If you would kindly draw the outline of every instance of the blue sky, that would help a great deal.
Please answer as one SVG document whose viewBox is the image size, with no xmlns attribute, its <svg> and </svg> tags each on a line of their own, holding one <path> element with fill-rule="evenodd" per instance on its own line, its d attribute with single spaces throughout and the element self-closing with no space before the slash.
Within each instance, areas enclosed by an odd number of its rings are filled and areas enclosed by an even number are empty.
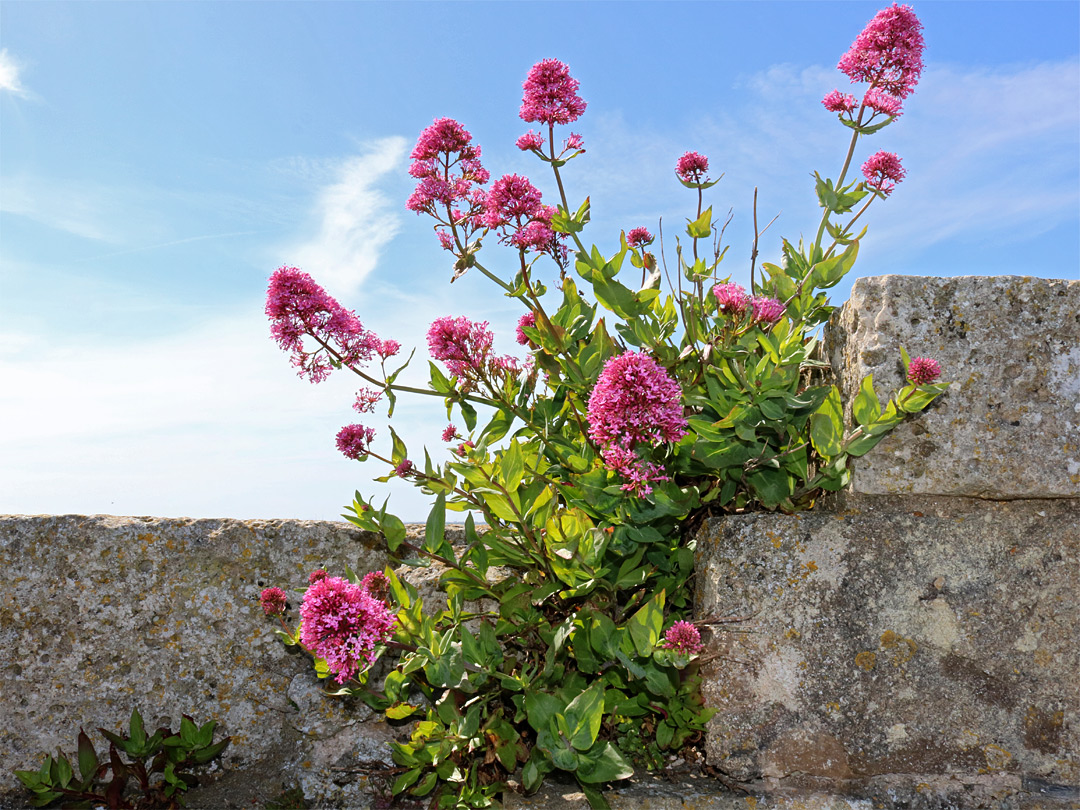
<svg viewBox="0 0 1080 810">
<path fill-rule="evenodd" d="M 531 64 L 550 56 L 567 62 L 589 107 L 577 125 L 589 151 L 566 169 L 570 199 L 592 198 L 593 221 L 585 236 L 610 251 L 623 227 L 676 228 L 695 202 L 671 172 L 684 150 L 702 151 L 725 177 L 711 192 L 716 211 L 733 210 L 726 270 L 746 282 L 753 188 L 759 187 L 759 218 L 781 215 L 762 243 L 762 259 L 775 261 L 779 237 L 811 236 L 818 219 L 810 174 L 837 175 L 849 132 L 819 105 L 824 92 L 849 85 L 834 65 L 882 2 L 575 3 L 44 3 L 7 0 L 0 13 L 0 513 L 82 513 L 241 518 L 336 518 L 353 491 L 392 492 L 391 506 L 406 519 L 423 520 L 428 506 L 420 493 L 371 483 L 383 469 L 346 460 L 334 450 L 334 434 L 349 421 L 355 381 L 344 373 L 317 387 L 298 378 L 269 338 L 263 308 L 267 277 L 282 263 L 304 268 L 379 334 L 419 348 L 415 379 L 427 368 L 422 336 L 434 317 L 462 314 L 490 321 L 502 351 L 510 351 L 519 308 L 473 273 L 449 286 L 450 266 L 425 220 L 403 209 L 411 187 L 407 156 L 420 130 L 436 117 L 453 116 L 471 131 L 493 176 L 527 172 L 547 194 L 553 190 L 538 161 L 515 150 L 522 82 Z M 852 276 L 1021 274 L 1077 279 L 1080 258 L 1080 3 L 1025 2 L 916 2 L 927 43 L 923 80 L 897 123 L 859 145 L 858 161 L 880 148 L 900 154 L 909 175 L 889 200 L 866 215 L 870 229 Z M 417 458 L 425 441 L 436 456 L 446 413 L 435 400 L 404 403 L 393 421 Z M 835 304 L 847 297 L 850 282 L 834 290 Z M 384 413 L 370 422 L 386 437 Z"/>
</svg>

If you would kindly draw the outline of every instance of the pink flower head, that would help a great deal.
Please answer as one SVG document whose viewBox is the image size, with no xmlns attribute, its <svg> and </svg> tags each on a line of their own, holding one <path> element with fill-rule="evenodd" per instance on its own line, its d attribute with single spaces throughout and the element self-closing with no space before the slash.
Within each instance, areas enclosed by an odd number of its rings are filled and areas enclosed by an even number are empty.
<svg viewBox="0 0 1080 810">
<path fill-rule="evenodd" d="M 899 99 L 875 88 L 868 90 L 864 96 L 863 103 L 870 108 L 876 113 L 880 113 L 892 117 L 899 117 L 902 113 L 902 104 Z"/>
<path fill-rule="evenodd" d="M 331 346 L 345 366 L 356 367 L 371 359 L 380 341 L 374 334 L 366 330 L 353 312 L 345 309 L 308 275 L 295 268 L 283 266 L 272 274 L 269 284 L 265 312 L 271 320 L 271 334 L 281 348 L 292 354 L 291 363 L 299 369 L 298 374 L 314 383 L 324 380 L 333 369 L 332 357 L 322 346 L 312 351 L 305 351 L 303 337 L 310 336 L 319 343 Z"/>
<path fill-rule="evenodd" d="M 342 428 L 337 435 L 336 440 L 337 447 L 346 457 L 356 460 L 368 454 L 370 442 L 374 439 L 375 431 L 358 424 L 352 424 Z"/>
<path fill-rule="evenodd" d="M 671 480 L 662 466 L 644 458 L 634 450 L 615 443 L 602 448 L 601 457 L 608 468 L 625 480 L 620 489 L 637 497 L 643 497 L 653 491 L 652 483 Z"/>
<path fill-rule="evenodd" d="M 745 312 L 750 304 L 750 299 L 741 285 L 733 283 L 716 284 L 712 289 L 712 293 L 717 298 L 719 312 L 725 315 L 733 317 L 741 317 Z"/>
<path fill-rule="evenodd" d="M 390 339 L 388 340 L 379 340 L 375 348 L 378 355 L 384 360 L 397 354 L 400 350 L 400 342 Z"/>
<path fill-rule="evenodd" d="M 702 183 L 707 181 L 706 174 L 709 164 L 706 157 L 696 152 L 688 152 L 678 159 L 675 171 L 678 177 L 683 181 L 689 183 Z"/>
<path fill-rule="evenodd" d="M 504 176 L 495 182 L 486 196 L 484 222 L 490 229 L 512 223 L 519 226 L 530 220 L 543 208 L 541 192 L 533 186 L 527 177 L 514 174 Z"/>
<path fill-rule="evenodd" d="M 584 146 L 583 137 L 577 133 L 573 133 L 565 140 L 564 147 L 564 151 L 572 150 L 579 151 L 584 151 Z"/>
<path fill-rule="evenodd" d="M 463 316 L 455 318 L 445 316 L 434 320 L 427 333 L 427 341 L 432 357 L 443 362 L 453 375 L 470 379 L 474 378 L 478 372 L 486 368 L 491 352 L 493 337 L 486 322 L 475 323 Z"/>
<path fill-rule="evenodd" d="M 397 476 L 402 477 L 414 471 L 414 464 L 409 459 L 405 459 L 395 467 L 393 472 Z"/>
<path fill-rule="evenodd" d="M 468 242 L 471 235 L 483 228 L 479 218 L 483 211 L 483 189 L 478 187 L 487 183 L 491 175 L 480 163 L 481 147 L 472 145 L 470 133 L 458 122 L 449 118 L 441 118 L 423 130 L 411 155 L 414 162 L 408 172 L 419 181 L 405 206 L 411 211 L 432 215 L 438 221 L 437 230 L 442 248 L 453 251 L 456 247 L 454 238 L 443 229 L 457 230 L 462 243 Z"/>
<path fill-rule="evenodd" d="M 540 191 L 533 186 L 527 177 L 512 174 L 504 176 L 495 182 L 485 198 L 484 224 L 489 228 L 501 230 L 503 243 L 525 250 L 550 253 L 554 256 L 564 253 L 559 237 L 565 238 L 565 234 L 556 235 L 551 228 L 551 221 L 556 209 L 543 204 Z"/>
<path fill-rule="evenodd" d="M 530 311 L 521 316 L 516 327 L 516 342 L 520 345 L 529 345 L 530 341 L 528 337 L 523 331 L 523 327 L 530 328 L 535 328 L 536 322 L 536 316 L 534 312 Z"/>
<path fill-rule="evenodd" d="M 637 227 L 630 230 L 627 234 L 627 243 L 630 248 L 640 248 L 650 244 L 654 241 L 654 236 L 644 227 Z"/>
<path fill-rule="evenodd" d="M 369 413 L 373 412 L 377 403 L 382 396 L 382 392 L 374 389 L 362 388 L 357 393 L 356 400 L 353 407 L 358 413 Z"/>
<path fill-rule="evenodd" d="M 458 455 L 463 457 L 468 455 L 468 450 L 475 448 L 474 442 L 468 440 L 459 444 L 455 451 Z"/>
<path fill-rule="evenodd" d="M 941 366 L 937 361 L 930 358 L 916 357 L 910 361 L 907 372 L 907 380 L 914 385 L 920 385 L 932 383 L 940 377 L 941 373 Z"/>
<path fill-rule="evenodd" d="M 265 615 L 280 615 L 285 612 L 287 597 L 284 591 L 277 587 L 271 587 L 263 590 L 260 596 L 260 603 Z"/>
<path fill-rule="evenodd" d="M 823 98 L 822 103 L 828 111 L 840 113 L 853 111 L 857 103 L 853 95 L 849 94 L 843 94 L 838 90 L 833 90 Z"/>
<path fill-rule="evenodd" d="M 449 424 L 442 432 L 441 437 L 443 442 L 448 443 L 460 437 L 456 428 L 453 424 Z"/>
<path fill-rule="evenodd" d="M 607 466 L 629 480 L 634 493 L 649 493 L 648 481 L 665 480 L 660 468 L 633 453 L 638 444 L 650 448 L 662 442 L 676 442 L 686 433 L 687 422 L 683 415 L 680 385 L 668 373 L 666 369 L 645 353 L 628 352 L 607 360 L 590 397 L 587 410 L 590 438 L 600 447 Z"/>
<path fill-rule="evenodd" d="M 390 582 L 386 575 L 380 571 L 373 571 L 366 574 L 361 580 L 360 587 L 367 591 L 371 596 L 385 603 L 388 603 L 390 591 Z"/>
<path fill-rule="evenodd" d="M 531 130 L 519 137 L 516 143 L 517 148 L 523 151 L 533 150 L 542 151 L 545 144 L 545 141 L 541 135 Z"/>
<path fill-rule="evenodd" d="M 523 86 L 523 100 L 519 115 L 525 122 L 537 122 L 550 125 L 571 123 L 579 118 L 584 112 L 587 105 L 577 94 L 579 82 L 571 77 L 567 65 L 555 59 L 545 59 L 532 67 Z"/>
<path fill-rule="evenodd" d="M 677 621 L 665 632 L 665 640 L 660 646 L 665 649 L 674 650 L 685 655 L 694 655 L 700 653 L 704 648 L 698 628 L 692 623 L 685 621 Z"/>
<path fill-rule="evenodd" d="M 770 326 L 777 323 L 783 316 L 785 309 L 784 304 L 773 298 L 761 296 L 756 296 L 750 299 L 750 303 L 754 322 L 760 325 Z"/>
<path fill-rule="evenodd" d="M 354 677 L 375 659 L 374 651 L 376 646 L 391 639 L 396 619 L 384 602 L 376 598 L 362 585 L 355 585 L 340 577 L 326 577 L 311 585 L 305 594 L 301 607 L 301 643 L 316 656 L 325 660 L 330 671 L 340 684 Z"/>
<path fill-rule="evenodd" d="M 308 578 L 309 584 L 313 584 L 327 577 L 328 573 L 323 569 L 316 569 L 310 573 Z"/>
<path fill-rule="evenodd" d="M 890 7 L 879 11 L 858 36 L 847 53 L 840 60 L 837 67 L 854 82 L 864 82 L 902 100 L 912 93 L 920 77 L 923 67 L 922 57 L 924 42 L 921 32 L 922 25 L 910 6 L 894 4 Z"/>
<path fill-rule="evenodd" d="M 887 196 L 904 177 L 906 173 L 901 164 L 900 158 L 895 154 L 883 151 L 879 151 L 868 158 L 862 166 L 862 171 L 869 186 L 878 190 Z"/>
</svg>

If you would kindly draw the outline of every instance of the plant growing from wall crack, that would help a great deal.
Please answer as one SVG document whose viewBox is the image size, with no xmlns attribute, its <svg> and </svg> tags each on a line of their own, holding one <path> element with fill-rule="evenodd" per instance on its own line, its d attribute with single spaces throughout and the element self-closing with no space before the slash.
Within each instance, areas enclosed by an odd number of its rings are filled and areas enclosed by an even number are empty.
<svg viewBox="0 0 1080 810">
<path fill-rule="evenodd" d="M 396 721 L 414 721 L 409 739 L 392 747 L 399 770 L 392 792 L 431 798 L 437 807 L 489 807 L 514 779 L 531 792 L 554 770 L 573 773 L 594 808 L 607 806 L 601 788 L 699 740 L 710 714 L 700 695 L 701 622 L 692 619 L 693 530 L 704 516 L 760 509 L 795 512 L 849 483 L 850 459 L 863 455 L 904 418 L 927 407 L 945 388 L 935 361 L 903 355 L 909 382 L 882 404 L 867 377 L 853 403 L 854 424 L 846 425 L 839 390 L 824 379 L 815 331 L 833 312 L 825 294 L 853 268 L 865 232 L 853 228 L 872 202 L 886 198 L 905 175 L 897 156 L 880 151 L 864 162 L 862 180 L 847 179 L 856 143 L 895 121 L 921 73 L 922 28 L 909 7 L 895 5 L 877 14 L 840 63 L 841 71 L 867 85 L 861 100 L 834 90 L 822 102 L 853 134 L 837 180 L 814 176 L 822 217 L 813 242 L 783 243 L 781 263 L 756 266 L 757 239 L 752 249 L 748 290 L 721 272 L 723 231 L 704 195 L 715 183 L 706 156 L 689 151 L 676 161 L 675 176 L 697 202 L 674 249 L 672 273 L 646 227 L 625 230 L 612 256 L 581 240 L 590 218 L 590 199 L 570 201 L 563 170 L 586 151 L 581 134 L 556 135 L 587 109 L 567 66 L 551 58 L 534 65 L 524 85 L 521 119 L 539 125 L 516 142 L 552 170 L 559 197 L 549 206 L 527 177 L 511 174 L 492 181 L 470 133 L 454 119 L 438 119 L 418 138 L 410 174 L 419 182 L 406 207 L 433 220 L 437 239 L 454 260 L 452 280 L 479 272 L 523 306 L 516 332 L 526 358 L 497 354 L 488 324 L 450 316 L 435 320 L 428 333 L 429 387 L 402 386 L 397 342 L 376 337 L 301 270 L 283 266 L 271 278 L 267 306 L 274 337 L 313 382 L 346 367 L 367 381 L 354 406 L 363 414 L 406 393 L 439 397 L 453 421 L 439 437 L 453 452 L 445 465 L 412 454 L 391 427 L 384 446 L 370 425 L 350 424 L 337 435 L 338 448 L 349 458 L 384 463 L 390 476 L 407 479 L 434 499 L 422 542 L 410 543 L 401 519 L 357 493 L 346 517 L 360 528 L 379 531 L 398 560 L 416 566 L 440 565 L 446 606 L 423 606 L 415 588 L 389 570 L 365 575 L 312 573 L 296 625 L 285 623 L 285 593 L 264 591 L 265 612 L 282 617 L 281 638 L 313 655 L 317 671 Z M 465 513 L 465 545 L 453 547 L 445 531 L 448 512 Z M 504 245 L 512 263 L 505 272 L 485 263 L 491 241 Z M 397 656 L 381 684 L 368 683 L 371 664 L 388 653 Z"/>
</svg>

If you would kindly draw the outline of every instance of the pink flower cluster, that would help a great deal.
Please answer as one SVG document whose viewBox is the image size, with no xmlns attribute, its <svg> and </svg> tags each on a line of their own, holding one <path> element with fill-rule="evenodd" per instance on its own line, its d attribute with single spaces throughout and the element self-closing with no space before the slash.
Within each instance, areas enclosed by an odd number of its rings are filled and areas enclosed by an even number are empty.
<svg viewBox="0 0 1080 810">
<path fill-rule="evenodd" d="M 494 376 L 519 373 L 521 369 L 520 362 L 512 356 L 499 356 L 492 353 L 493 336 L 486 322 L 474 322 L 463 316 L 455 318 L 445 316 L 435 320 L 429 328 L 427 335 L 428 346 L 432 357 L 443 362 L 452 374 L 469 384 Z"/>
<path fill-rule="evenodd" d="M 365 427 L 359 424 L 353 424 L 343 427 L 338 433 L 336 439 L 337 448 L 348 458 L 356 460 L 369 454 L 369 446 L 375 435 L 374 429 Z"/>
<path fill-rule="evenodd" d="M 531 311 L 522 315 L 516 327 L 516 342 L 520 345 L 526 346 L 530 344 L 530 338 L 524 333 L 523 328 L 535 328 L 536 324 L 536 317 L 535 312 Z"/>
<path fill-rule="evenodd" d="M 590 438 L 599 446 L 606 465 L 627 480 L 622 489 L 638 495 L 648 494 L 652 489 L 650 482 L 669 480 L 662 468 L 639 455 L 637 448 L 642 445 L 646 453 L 661 442 L 676 442 L 686 433 L 687 422 L 683 415 L 680 385 L 668 373 L 666 369 L 645 353 L 628 352 L 607 360 L 590 397 L 587 410 Z"/>
<path fill-rule="evenodd" d="M 911 6 L 894 4 L 890 7 L 879 11 L 859 35 L 838 64 L 838 68 L 854 82 L 867 82 L 870 86 L 903 100 L 913 92 L 923 69 L 922 55 L 924 48 L 921 24 Z"/>
<path fill-rule="evenodd" d="M 749 309 L 752 323 L 766 327 L 774 325 L 782 318 L 786 308 L 784 304 L 776 299 L 764 296 L 749 296 L 741 285 L 734 283 L 716 284 L 711 290 L 717 301 L 719 313 L 732 318 L 741 318 Z"/>
<path fill-rule="evenodd" d="M 709 165 L 707 157 L 696 152 L 688 151 L 677 161 L 675 172 L 681 181 L 688 183 L 703 183 L 708 181 L 706 174 Z"/>
<path fill-rule="evenodd" d="M 484 192 L 480 187 L 488 182 L 490 175 L 480 162 L 481 148 L 471 143 L 471 134 L 452 118 L 437 119 L 422 132 L 411 155 L 413 162 L 408 173 L 420 181 L 405 205 L 409 210 L 434 216 L 442 228 L 461 229 L 460 238 L 466 243 L 474 232 L 481 229 L 480 218 L 483 212 Z M 444 248 L 451 250 L 456 248 L 454 237 L 445 230 L 439 230 L 439 239 Z"/>
<path fill-rule="evenodd" d="M 941 365 L 935 360 L 930 358 L 916 357 L 910 361 L 907 372 L 907 377 L 908 381 L 915 385 L 920 385 L 932 383 L 940 377 L 941 373 Z"/>
<path fill-rule="evenodd" d="M 924 42 L 921 32 L 922 26 L 911 7 L 894 4 L 890 7 L 879 11 L 859 35 L 838 64 L 838 69 L 847 74 L 852 82 L 867 82 L 869 87 L 861 102 L 876 114 L 896 117 L 902 114 L 902 100 L 912 93 L 920 78 L 923 67 L 922 57 Z M 854 97 L 834 89 L 821 101 L 828 110 L 850 116 L 856 105 Z"/>
<path fill-rule="evenodd" d="M 298 374 L 314 383 L 324 380 L 333 369 L 331 349 L 345 366 L 354 367 L 370 360 L 383 344 L 378 337 L 364 328 L 354 312 L 345 309 L 308 275 L 293 267 L 283 266 L 272 274 L 269 284 L 265 312 L 271 320 L 271 334 L 281 348 L 292 353 L 291 363 L 299 369 Z M 312 351 L 304 350 L 304 336 L 312 337 L 320 345 Z"/>
<path fill-rule="evenodd" d="M 281 588 L 275 587 L 271 587 L 263 590 L 260 595 L 260 605 L 265 615 L 280 615 L 285 612 L 287 597 L 285 593 Z"/>
<path fill-rule="evenodd" d="M 686 655 L 694 655 L 700 653 L 704 648 L 698 628 L 692 623 L 685 621 L 677 621 L 665 632 L 665 640 L 660 646 L 664 649 L 670 649 Z"/>
<path fill-rule="evenodd" d="M 901 182 L 905 175 L 900 158 L 893 153 L 880 151 L 866 159 L 861 168 L 868 185 L 880 191 L 886 196 L 890 194 L 897 183 Z"/>
<path fill-rule="evenodd" d="M 305 594 L 300 610 L 301 622 L 301 643 L 316 656 L 325 660 L 330 671 L 340 685 L 354 677 L 373 661 L 376 646 L 392 638 L 396 618 L 381 598 L 374 596 L 364 584 L 355 585 L 342 578 L 325 576 L 312 583 Z"/>
<path fill-rule="evenodd" d="M 566 250 L 558 236 L 551 228 L 551 221 L 557 209 L 543 204 L 540 191 L 533 186 L 527 177 L 512 174 L 504 176 L 495 182 L 486 196 L 483 222 L 489 229 L 502 231 L 502 242 L 526 251 L 546 252 L 557 258 L 564 257 Z"/>
<path fill-rule="evenodd" d="M 728 316 L 738 318 L 744 314 L 749 306 L 750 300 L 744 287 L 735 283 L 716 284 L 712 289 L 712 293 L 717 298 L 719 312 Z"/>
<path fill-rule="evenodd" d="M 634 248 L 641 248 L 650 244 L 654 241 L 654 236 L 644 227 L 637 227 L 630 230 L 627 234 L 626 240 L 629 247 Z"/>
<path fill-rule="evenodd" d="M 556 59 L 544 59 L 532 67 L 523 85 L 523 100 L 519 116 L 526 122 L 537 122 L 551 126 L 558 124 L 567 124 L 577 120 L 585 111 L 587 104 L 576 94 L 580 83 L 571 77 L 567 66 Z"/>
<path fill-rule="evenodd" d="M 838 90 L 831 91 L 823 98 L 822 103 L 828 111 L 842 113 L 849 113 L 853 111 L 858 104 L 852 94 L 843 94 Z"/>
</svg>

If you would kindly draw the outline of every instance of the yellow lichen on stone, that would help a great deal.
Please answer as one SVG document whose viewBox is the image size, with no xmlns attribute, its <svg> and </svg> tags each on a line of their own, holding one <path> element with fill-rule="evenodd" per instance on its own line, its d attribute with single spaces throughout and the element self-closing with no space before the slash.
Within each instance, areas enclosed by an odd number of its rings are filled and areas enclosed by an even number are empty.
<svg viewBox="0 0 1080 810">
<path fill-rule="evenodd" d="M 874 669 L 876 665 L 876 653 L 868 651 L 863 651 L 856 655 L 855 660 L 856 665 L 868 672 Z"/>
</svg>

